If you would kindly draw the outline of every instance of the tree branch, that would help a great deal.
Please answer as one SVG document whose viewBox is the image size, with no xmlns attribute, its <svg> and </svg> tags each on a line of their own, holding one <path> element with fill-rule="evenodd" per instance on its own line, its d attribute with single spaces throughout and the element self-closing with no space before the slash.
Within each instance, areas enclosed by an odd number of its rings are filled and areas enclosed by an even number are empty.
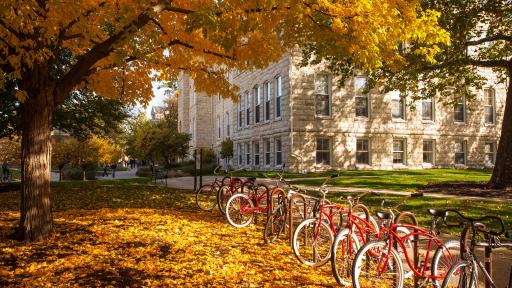
<svg viewBox="0 0 512 288">
<path fill-rule="evenodd" d="M 502 40 L 510 42 L 512 42 L 512 36 L 508 35 L 500 34 L 496 35 L 486 37 L 476 40 L 474 40 L 466 42 L 467 46 L 473 46 L 488 42 L 496 41 L 498 40 Z"/>
<path fill-rule="evenodd" d="M 19 40 L 21 40 L 22 39 L 24 35 L 18 31 L 8 25 L 4 20 L 5 19 L 0 18 L 0 26 L 4 27 L 4 29 L 5 29 L 12 34 Z"/>
</svg>

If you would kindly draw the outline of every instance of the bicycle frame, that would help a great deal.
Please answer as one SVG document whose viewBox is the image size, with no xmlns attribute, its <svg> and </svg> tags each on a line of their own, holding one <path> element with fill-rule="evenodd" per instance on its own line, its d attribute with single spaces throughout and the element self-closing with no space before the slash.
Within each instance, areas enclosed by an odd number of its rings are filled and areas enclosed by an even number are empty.
<svg viewBox="0 0 512 288">
<path fill-rule="evenodd" d="M 250 196 L 249 194 L 249 199 L 245 200 L 242 204 L 240 209 L 240 213 L 241 212 L 249 214 L 253 214 L 256 210 L 256 212 L 266 212 L 269 206 L 268 204 L 264 207 L 260 207 L 259 204 L 261 200 L 267 198 L 267 192 L 266 192 L 259 195 L 258 194 L 256 189 Z M 247 205 L 248 201 L 253 201 L 251 200 L 255 200 L 254 207 L 250 208 L 247 208 Z"/>
<path fill-rule="evenodd" d="M 401 224 L 392 224 L 388 227 L 382 226 L 380 228 L 379 239 L 386 241 L 387 239 L 388 246 L 388 250 L 384 261 L 380 261 L 377 267 L 377 271 L 383 273 L 388 264 L 390 257 L 394 241 L 399 245 L 403 252 L 407 263 L 413 273 L 418 277 L 431 280 L 444 278 L 444 275 L 437 276 L 429 275 L 427 274 L 430 252 L 435 247 L 446 247 L 443 241 L 442 241 L 432 232 L 418 226 L 403 223 Z M 427 237 L 428 243 L 421 271 L 416 268 L 412 262 L 409 254 L 405 245 L 405 240 L 413 237 L 417 235 L 420 236 Z M 403 236 L 401 236 L 396 232 L 398 227 L 402 227 L 411 231 L 413 231 Z M 448 249 L 446 249 L 449 257 L 453 258 Z"/>
</svg>

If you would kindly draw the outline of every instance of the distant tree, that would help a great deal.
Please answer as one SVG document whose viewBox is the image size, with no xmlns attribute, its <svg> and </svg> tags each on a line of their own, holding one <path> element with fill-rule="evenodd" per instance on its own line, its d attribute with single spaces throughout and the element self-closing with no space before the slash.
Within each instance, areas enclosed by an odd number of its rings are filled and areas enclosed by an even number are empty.
<svg viewBox="0 0 512 288">
<path fill-rule="evenodd" d="M 7 138 L 0 139 L 0 163 L 2 163 L 6 161 L 10 163 L 19 163 L 21 158 L 21 144 L 18 137 L 12 137 L 11 139 Z"/>
<path fill-rule="evenodd" d="M 105 136 L 121 132 L 121 123 L 127 119 L 130 115 L 130 106 L 120 101 L 99 96 L 84 88 L 82 90 L 72 92 L 70 97 L 66 99 L 62 105 L 57 108 L 53 116 L 53 128 L 69 134 L 74 137 L 82 140 L 94 136 L 92 135 Z M 0 86 L 0 114 L 0 138 L 7 137 L 14 135 L 21 135 L 21 105 L 15 95 L 15 87 L 12 80 L 8 82 L 3 89 Z"/>
<path fill-rule="evenodd" d="M 121 158 L 122 152 L 121 148 L 111 139 L 96 137 L 92 137 L 89 141 L 91 145 L 97 148 L 98 152 L 98 163 L 102 165 L 108 165 L 113 163 L 117 163 Z"/>
<path fill-rule="evenodd" d="M 220 154 L 223 159 L 228 159 L 233 156 L 233 141 L 229 138 L 228 138 L 221 142 L 221 149 Z"/>
<path fill-rule="evenodd" d="M 63 139 L 65 140 L 55 142 L 52 146 L 52 156 L 51 160 L 53 165 L 58 168 L 59 172 L 59 181 L 63 180 L 62 179 L 62 171 L 66 165 L 71 162 L 74 155 L 75 146 L 77 143 L 71 139 Z"/>
<path fill-rule="evenodd" d="M 86 141 L 79 141 L 75 139 L 70 139 L 73 149 L 70 161 L 71 165 L 75 167 L 78 167 L 82 169 L 82 174 L 83 180 L 86 180 L 86 169 L 95 165 L 99 162 L 100 158 L 100 149 L 91 139 Z"/>
</svg>

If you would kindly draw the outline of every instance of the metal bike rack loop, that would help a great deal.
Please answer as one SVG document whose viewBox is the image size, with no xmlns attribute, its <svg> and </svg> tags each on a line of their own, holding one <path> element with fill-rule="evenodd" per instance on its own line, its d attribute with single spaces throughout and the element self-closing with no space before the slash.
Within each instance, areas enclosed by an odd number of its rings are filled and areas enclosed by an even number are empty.
<svg viewBox="0 0 512 288">
<path fill-rule="evenodd" d="M 408 218 L 412 222 L 411 224 L 415 226 L 418 226 L 418 222 L 416 217 L 415 216 L 412 212 L 404 211 L 405 212 L 400 212 L 396 217 L 394 221 L 395 224 L 400 224 L 403 219 Z M 414 269 L 418 268 L 419 263 L 419 259 L 418 255 L 419 255 L 418 247 L 419 239 L 419 235 L 415 234 L 414 236 L 413 245 L 413 257 Z M 417 288 L 419 287 L 418 279 L 414 273 L 413 272 L 414 282 L 414 287 Z M 394 244 L 394 248 L 397 249 L 397 244 L 395 240 Z"/>
</svg>

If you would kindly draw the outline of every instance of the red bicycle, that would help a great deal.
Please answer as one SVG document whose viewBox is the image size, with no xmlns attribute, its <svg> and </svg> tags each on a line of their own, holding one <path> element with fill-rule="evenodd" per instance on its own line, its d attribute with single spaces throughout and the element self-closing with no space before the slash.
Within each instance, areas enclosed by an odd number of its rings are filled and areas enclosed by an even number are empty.
<svg viewBox="0 0 512 288">
<path fill-rule="evenodd" d="M 232 176 L 232 172 L 244 170 L 239 168 L 238 170 L 230 171 L 230 176 L 223 181 L 223 186 L 218 190 L 216 199 L 220 211 L 224 216 L 226 213 L 226 208 L 228 200 L 235 194 L 244 192 L 249 193 L 250 189 L 254 184 L 256 177 L 247 177 L 245 181 L 240 178 Z"/>
<path fill-rule="evenodd" d="M 338 237 L 344 238 L 349 237 L 350 246 L 355 245 L 361 241 L 364 243 L 368 240 L 367 235 L 374 234 L 378 231 L 378 226 L 373 218 L 365 219 L 363 213 L 352 213 L 356 209 L 366 209 L 362 204 L 352 207 L 349 202 L 349 208 L 336 204 L 327 204 L 325 198 L 328 191 L 326 186 L 327 180 L 337 177 L 337 174 L 326 179 L 319 189 L 323 196 L 318 211 L 318 217 L 307 219 L 300 223 L 293 234 L 292 245 L 294 253 L 300 262 L 312 266 L 321 266 L 330 260 L 332 247 L 334 242 L 334 237 L 341 227 L 346 227 L 340 233 L 344 234 Z M 345 226 L 342 222 L 346 222 Z"/>
<path fill-rule="evenodd" d="M 217 196 L 218 192 L 223 185 L 225 181 L 230 177 L 225 175 L 222 179 L 216 177 L 212 183 L 213 184 L 207 184 L 203 185 L 197 190 L 195 200 L 196 200 L 196 204 L 201 210 L 208 211 L 212 211 L 217 202 Z M 214 175 L 217 175 L 220 168 L 220 166 L 217 166 L 214 171 Z"/>
<path fill-rule="evenodd" d="M 445 222 L 447 211 L 427 210 L 433 217 L 431 231 L 415 225 L 404 223 L 394 223 L 395 216 L 393 211 L 405 203 L 408 198 L 421 196 L 421 193 L 416 193 L 404 198 L 399 204 L 387 208 L 387 212 L 378 212 L 377 215 L 382 221 L 377 241 L 373 240 L 368 242 L 360 248 L 355 257 L 352 267 L 352 283 L 354 288 L 367 287 L 390 287 L 403 288 L 407 274 L 415 276 L 422 281 L 422 287 L 430 281 L 435 287 L 439 287 L 440 283 L 452 265 L 457 261 L 460 250 L 460 243 L 456 241 L 449 241 L 445 243 L 439 238 L 436 229 L 436 223 L 441 220 Z M 427 245 L 421 249 L 426 252 L 421 261 L 413 261 L 406 243 L 414 243 L 415 238 Z M 402 262 L 401 254 L 409 269 L 407 273 Z M 407 233 L 398 233 L 399 229 L 410 231 Z M 436 250 L 430 262 L 429 260 L 433 250 Z"/>
</svg>

